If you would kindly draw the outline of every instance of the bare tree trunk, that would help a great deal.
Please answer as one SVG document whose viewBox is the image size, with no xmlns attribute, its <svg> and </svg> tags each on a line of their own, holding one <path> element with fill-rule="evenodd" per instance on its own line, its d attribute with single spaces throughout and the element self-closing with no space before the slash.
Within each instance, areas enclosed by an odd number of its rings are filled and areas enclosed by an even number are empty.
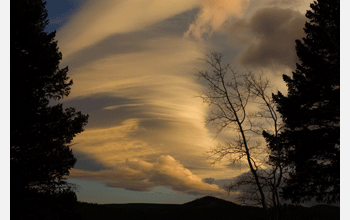
<svg viewBox="0 0 350 220">
<path fill-rule="evenodd" d="M 207 123 L 211 123 L 217 127 L 218 134 L 224 129 L 231 129 L 240 136 L 237 140 L 224 146 L 220 144 L 209 152 L 209 156 L 217 156 L 214 162 L 219 161 L 227 155 L 233 156 L 233 162 L 239 161 L 243 159 L 246 161 L 253 179 L 246 181 L 242 179 L 241 184 L 254 184 L 257 190 L 250 192 L 260 196 L 258 198 L 254 196 L 250 199 L 256 198 L 265 211 L 267 216 L 269 213 L 269 207 L 267 203 L 267 198 L 271 200 L 272 206 L 276 212 L 276 218 L 279 219 L 278 207 L 280 206 L 279 191 L 283 176 L 284 171 L 281 162 L 281 151 L 278 145 L 277 156 L 275 155 L 276 160 L 273 164 L 266 162 L 260 163 L 252 153 L 252 148 L 248 140 L 251 135 L 257 135 L 264 136 L 264 132 L 268 134 L 262 127 L 262 125 L 251 123 L 251 117 L 259 117 L 271 122 L 273 128 L 272 137 L 277 139 L 279 131 L 278 116 L 270 96 L 266 95 L 266 90 L 269 86 L 268 80 L 263 80 L 261 74 L 257 80 L 253 74 L 249 72 L 240 76 L 228 65 L 222 65 L 221 61 L 222 55 L 213 53 L 203 60 L 208 63 L 212 69 L 212 73 L 207 70 L 203 71 L 198 71 L 197 76 L 208 83 L 208 91 L 200 95 L 203 101 L 214 107 L 216 111 L 212 111 L 207 119 Z M 259 112 L 252 116 L 247 114 L 248 104 L 252 104 L 254 99 L 260 99 L 263 113 Z M 272 172 L 268 173 L 268 176 L 262 176 L 264 172 L 259 171 L 262 164 L 272 166 Z M 266 189 L 268 186 L 270 197 L 266 196 Z M 227 79 L 227 73 L 231 72 L 231 78 Z M 259 126 L 260 132 L 252 129 Z M 274 141 L 268 144 L 275 144 Z"/>
</svg>

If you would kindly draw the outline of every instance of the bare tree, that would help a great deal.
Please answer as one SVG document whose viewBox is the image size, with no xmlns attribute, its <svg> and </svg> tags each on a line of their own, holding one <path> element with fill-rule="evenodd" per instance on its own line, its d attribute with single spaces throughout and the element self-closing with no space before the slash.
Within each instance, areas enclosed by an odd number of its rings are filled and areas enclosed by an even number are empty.
<svg viewBox="0 0 350 220">
<path fill-rule="evenodd" d="M 209 104 L 213 109 L 209 115 L 206 122 L 214 125 L 217 130 L 218 134 L 224 130 L 231 130 L 235 136 L 232 141 L 224 144 L 219 144 L 208 152 L 209 156 L 215 159 L 213 163 L 221 161 L 225 156 L 230 156 L 233 163 L 240 162 L 245 162 L 249 168 L 251 174 L 240 178 L 227 187 L 227 191 L 238 191 L 238 187 L 245 187 L 244 192 L 240 198 L 242 202 L 252 202 L 263 207 L 267 215 L 269 212 L 269 208 L 279 207 L 280 203 L 280 187 L 283 181 L 283 175 L 286 171 L 281 158 L 282 153 L 277 140 L 280 128 L 281 127 L 276 109 L 271 97 L 267 92 L 270 87 L 269 82 L 262 73 L 256 76 L 250 70 L 243 74 L 239 74 L 228 64 L 224 65 L 222 62 L 222 55 L 217 53 L 212 53 L 203 60 L 210 65 L 210 70 L 198 71 L 197 76 L 207 82 L 208 87 L 207 91 L 200 94 L 204 102 Z M 266 144 L 262 144 L 264 139 L 265 137 Z"/>
</svg>

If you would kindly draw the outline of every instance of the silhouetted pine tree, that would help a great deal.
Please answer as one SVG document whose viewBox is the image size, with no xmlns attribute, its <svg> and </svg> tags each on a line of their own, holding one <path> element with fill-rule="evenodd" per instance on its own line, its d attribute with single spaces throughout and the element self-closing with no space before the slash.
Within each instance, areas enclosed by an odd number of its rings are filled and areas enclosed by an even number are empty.
<svg viewBox="0 0 350 220">
<path fill-rule="evenodd" d="M 291 169 L 290 177 L 283 191 L 285 197 L 297 201 L 305 201 L 315 198 L 319 201 L 328 202 L 339 201 L 340 197 L 340 0 L 319 0 L 311 5 L 311 11 L 307 11 L 306 16 L 309 20 L 305 25 L 306 38 L 296 41 L 296 49 L 299 60 L 296 69 L 291 77 L 284 75 L 283 78 L 288 87 L 288 95 L 284 96 L 280 93 L 274 96 L 285 125 L 285 130 L 281 133 L 280 142 L 284 147 L 286 152 L 285 158 Z"/>
<path fill-rule="evenodd" d="M 73 108 L 63 109 L 62 104 L 50 105 L 49 100 L 59 100 L 69 94 L 72 83 L 67 76 L 68 68 L 59 69 L 59 65 L 62 55 L 58 50 L 57 43 L 54 39 L 55 32 L 47 34 L 44 30 L 48 23 L 45 3 L 41 0 L 11 0 L 10 9 L 10 78 L 10 124 L 10 146 L 10 162 L 11 200 L 32 198 L 38 192 L 50 195 L 57 193 L 66 193 L 68 188 L 64 178 L 77 161 L 70 148 L 70 144 L 74 136 L 83 131 L 83 127 L 87 124 L 88 116 L 78 112 Z"/>
</svg>

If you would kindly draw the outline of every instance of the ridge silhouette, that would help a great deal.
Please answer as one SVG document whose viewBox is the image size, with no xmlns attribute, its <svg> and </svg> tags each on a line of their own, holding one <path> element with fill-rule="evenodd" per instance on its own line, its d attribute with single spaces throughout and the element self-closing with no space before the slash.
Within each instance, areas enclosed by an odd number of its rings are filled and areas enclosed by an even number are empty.
<svg viewBox="0 0 350 220">
<path fill-rule="evenodd" d="M 247 206 L 239 205 L 229 201 L 210 196 L 206 196 L 183 204 L 162 204 L 140 203 L 118 204 L 95 204 L 82 202 L 78 202 L 78 208 L 84 220 L 97 219 L 109 220 L 116 219 L 163 219 L 172 220 L 179 219 L 183 220 L 188 219 L 198 219 L 205 220 L 222 219 L 245 220 L 264 220 L 264 213 L 262 208 L 258 207 Z M 284 208 L 282 213 L 284 218 L 290 220 L 296 219 L 301 220 L 331 220 L 340 219 L 340 214 L 339 207 L 324 205 L 321 206 L 317 205 L 309 208 L 298 206 L 288 206 Z"/>
</svg>

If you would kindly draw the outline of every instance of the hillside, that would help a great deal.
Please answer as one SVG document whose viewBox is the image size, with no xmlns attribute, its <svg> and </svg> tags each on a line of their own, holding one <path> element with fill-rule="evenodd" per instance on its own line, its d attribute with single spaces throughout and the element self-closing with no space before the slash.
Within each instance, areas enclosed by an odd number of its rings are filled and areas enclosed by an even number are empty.
<svg viewBox="0 0 350 220">
<path fill-rule="evenodd" d="M 263 219 L 263 210 L 257 207 L 243 206 L 227 201 L 213 197 L 207 196 L 181 205 L 169 204 L 104 204 L 106 205 L 85 203 L 79 202 L 78 207 L 84 220 L 100 220 L 123 219 L 168 219 L 172 220 L 179 219 L 194 219 L 209 220 L 222 219 L 245 220 L 256 220 Z M 315 206 L 310 208 L 302 207 L 289 207 L 283 209 L 283 218 L 289 220 L 295 219 L 302 220 L 327 220 L 340 219 L 340 207 L 326 206 L 323 205 L 322 208 Z"/>
</svg>

